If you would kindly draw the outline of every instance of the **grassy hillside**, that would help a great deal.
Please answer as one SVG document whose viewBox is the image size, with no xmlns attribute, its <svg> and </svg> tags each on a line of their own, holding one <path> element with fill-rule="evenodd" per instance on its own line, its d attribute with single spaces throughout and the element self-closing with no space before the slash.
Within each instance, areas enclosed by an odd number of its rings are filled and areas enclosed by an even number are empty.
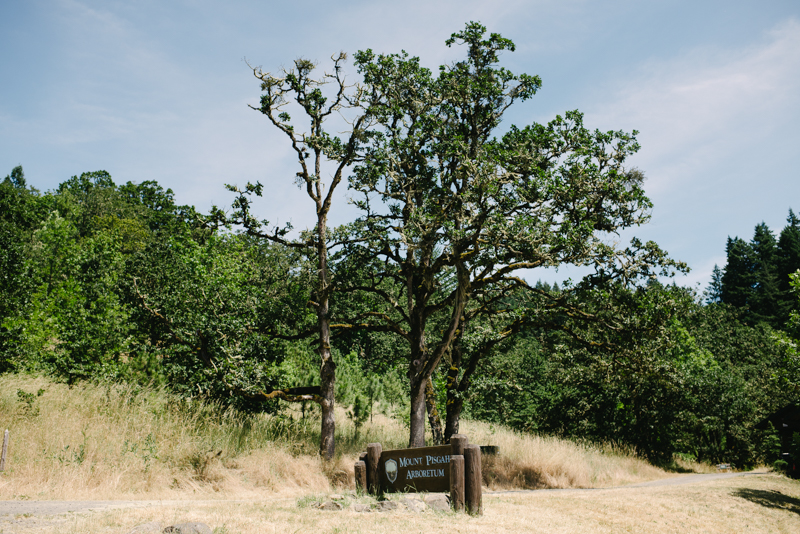
<svg viewBox="0 0 800 534">
<path fill-rule="evenodd" d="M 298 491 L 322 492 L 353 485 L 352 465 L 368 442 L 382 442 L 384 449 L 405 447 L 408 431 L 395 420 L 379 414 L 357 432 L 342 409 L 337 416 L 337 461 L 327 464 L 317 459 L 318 421 L 313 410 L 304 419 L 298 407 L 279 415 L 252 415 L 221 408 L 215 404 L 184 400 L 161 390 L 122 385 L 83 384 L 71 387 L 39 377 L 0 375 L 0 430 L 8 428 L 11 436 L 6 471 L 0 475 L 0 499 L 75 499 L 223 497 Z M 484 459 L 485 484 L 490 488 L 603 487 L 626 484 L 668 476 L 665 472 L 621 449 L 580 444 L 551 437 L 523 435 L 495 426 L 466 420 L 461 427 L 472 443 L 500 446 L 501 455 Z"/>
</svg>

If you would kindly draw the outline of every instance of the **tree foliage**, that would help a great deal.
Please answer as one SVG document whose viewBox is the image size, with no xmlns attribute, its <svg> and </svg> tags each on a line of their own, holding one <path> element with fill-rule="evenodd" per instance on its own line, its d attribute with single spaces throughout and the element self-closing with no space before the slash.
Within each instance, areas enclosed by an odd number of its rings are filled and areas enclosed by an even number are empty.
<svg viewBox="0 0 800 534">
<path fill-rule="evenodd" d="M 263 93 L 257 110 L 265 116 L 273 126 L 285 135 L 297 157 L 299 170 L 295 175 L 295 180 L 313 202 L 316 216 L 316 225 L 313 230 L 304 232 L 295 241 L 288 238 L 291 226 L 269 230 L 269 222 L 259 221 L 251 212 L 251 197 L 263 195 L 263 185 L 248 183 L 244 189 L 228 186 L 237 196 L 233 206 L 235 210 L 228 222 L 243 226 L 249 235 L 301 250 L 317 264 L 316 277 L 312 282 L 313 294 L 308 303 L 315 309 L 317 320 L 316 333 L 320 363 L 320 377 L 319 394 L 311 396 L 322 409 L 320 453 L 325 459 L 332 459 L 335 452 L 335 364 L 331 350 L 330 302 L 334 289 L 330 274 L 329 249 L 336 247 L 336 240 L 329 237 L 328 230 L 328 217 L 336 189 L 344 177 L 346 169 L 358 160 L 361 141 L 368 123 L 368 115 L 360 108 L 363 95 L 362 89 L 357 85 L 347 86 L 342 68 L 347 58 L 344 53 L 333 56 L 333 72 L 324 74 L 319 79 L 311 76 L 317 65 L 306 59 L 296 59 L 293 68 L 274 75 L 255 67 L 252 72 L 260 82 Z M 339 114 L 349 109 L 357 109 L 345 139 L 331 134 L 327 123 L 333 114 Z M 299 109 L 301 118 L 293 122 L 289 111 L 293 106 Z M 323 167 L 331 167 L 332 178 L 326 183 L 323 176 Z M 332 95 L 325 95 L 324 85 L 333 85 Z"/>
<path fill-rule="evenodd" d="M 521 269 L 596 264 L 606 274 L 617 272 L 620 261 L 641 264 L 642 257 L 665 259 L 655 244 L 635 242 L 627 252 L 637 249 L 644 254 L 628 259 L 602 238 L 605 234 L 646 222 L 651 204 L 642 190 L 643 173 L 624 167 L 625 160 L 638 149 L 635 133 L 591 131 L 584 126 L 582 113 L 571 111 L 545 125 L 510 126 L 504 135 L 497 137 L 504 112 L 515 103 L 530 99 L 542 84 L 538 76 L 516 75 L 498 65 L 501 51 L 514 51 L 514 43 L 472 22 L 446 42 L 465 46 L 467 58 L 440 69 L 437 77 L 406 54 L 376 55 L 370 50 L 357 54 L 357 62 L 370 95 L 369 110 L 379 126 L 371 132 L 363 163 L 356 166 L 350 187 L 362 196 L 355 202 L 363 214 L 356 225 L 360 238 L 350 253 L 371 263 L 380 276 L 354 289 L 371 293 L 381 302 L 380 308 L 362 316 L 368 328 L 390 330 L 408 343 L 408 364 L 412 404 L 410 445 L 422 445 L 426 390 L 432 374 L 463 332 L 468 316 L 488 312 L 496 300 L 515 287 L 533 290 L 517 274 Z M 442 316 L 435 334 L 428 326 Z M 469 301 L 485 303 L 469 308 Z"/>
</svg>

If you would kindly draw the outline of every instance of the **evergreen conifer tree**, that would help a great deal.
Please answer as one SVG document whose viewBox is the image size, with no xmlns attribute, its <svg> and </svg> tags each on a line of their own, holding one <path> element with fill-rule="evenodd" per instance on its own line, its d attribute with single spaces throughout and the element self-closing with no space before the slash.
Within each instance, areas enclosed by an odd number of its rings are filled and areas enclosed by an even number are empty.
<svg viewBox="0 0 800 534">
<path fill-rule="evenodd" d="M 792 293 L 790 283 L 790 275 L 800 269 L 800 219 L 790 208 L 787 220 L 787 226 L 782 230 L 778 240 L 776 254 L 776 268 L 778 287 L 778 296 L 777 313 L 780 326 L 784 326 L 789 319 L 791 311 L 798 309 L 798 302 L 796 296 Z"/>
<path fill-rule="evenodd" d="M 762 222 L 755 227 L 754 235 L 751 245 L 754 255 L 753 274 L 755 283 L 753 296 L 750 303 L 750 309 L 755 321 L 762 321 L 779 328 L 783 325 L 778 324 L 778 289 L 777 266 L 777 243 L 775 237 L 766 224 Z"/>
<path fill-rule="evenodd" d="M 722 302 L 722 291 L 723 283 L 722 281 L 723 275 L 722 271 L 716 263 L 712 272 L 712 276 L 709 285 L 703 294 L 704 297 L 707 304 L 719 303 Z"/>
<path fill-rule="evenodd" d="M 737 237 L 733 238 L 728 237 L 726 246 L 727 262 L 722 277 L 721 299 L 723 303 L 729 304 L 741 308 L 750 308 L 756 282 L 755 277 L 755 254 L 750 244 Z"/>
</svg>

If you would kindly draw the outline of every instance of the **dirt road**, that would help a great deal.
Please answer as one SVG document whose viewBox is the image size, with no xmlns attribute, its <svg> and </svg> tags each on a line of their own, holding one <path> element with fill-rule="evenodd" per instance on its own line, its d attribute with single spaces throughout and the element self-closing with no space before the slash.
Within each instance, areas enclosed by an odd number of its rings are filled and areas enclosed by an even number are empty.
<svg viewBox="0 0 800 534">
<path fill-rule="evenodd" d="M 0 517 L 7 515 L 20 516 L 24 515 L 33 516 L 49 516 L 79 512 L 104 511 L 126 508 L 145 508 L 159 506 L 172 506 L 186 503 L 187 501 L 141 501 L 115 500 L 113 501 L 0 501 Z M 206 501 L 215 503 L 232 502 L 243 502 L 241 501 L 220 501 Z M 205 501 L 188 501 L 200 503 Z"/>
<path fill-rule="evenodd" d="M 641 487 L 650 487 L 673 486 L 692 484 L 721 479 L 743 476 L 765 474 L 767 470 L 757 470 L 748 472 L 726 473 L 698 474 L 688 474 L 662 479 L 655 480 L 647 482 L 624 486 L 604 488 L 593 488 L 587 489 L 579 488 L 557 489 L 525 490 L 510 490 L 490 491 L 484 492 L 487 494 L 505 494 L 522 493 L 549 492 L 582 492 L 615 489 L 625 489 Z M 0 513 L 2 513 L 2 503 L 0 503 Z"/>
</svg>

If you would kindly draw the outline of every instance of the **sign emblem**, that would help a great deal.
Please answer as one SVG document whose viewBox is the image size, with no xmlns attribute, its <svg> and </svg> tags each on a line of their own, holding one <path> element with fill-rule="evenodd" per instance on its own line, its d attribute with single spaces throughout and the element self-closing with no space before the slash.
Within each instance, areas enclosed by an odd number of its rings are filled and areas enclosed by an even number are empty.
<svg viewBox="0 0 800 534">
<path fill-rule="evenodd" d="M 384 463 L 385 468 L 385 472 L 388 479 L 390 483 L 394 483 L 397 479 L 398 469 L 397 462 L 393 459 L 389 459 Z"/>
</svg>

